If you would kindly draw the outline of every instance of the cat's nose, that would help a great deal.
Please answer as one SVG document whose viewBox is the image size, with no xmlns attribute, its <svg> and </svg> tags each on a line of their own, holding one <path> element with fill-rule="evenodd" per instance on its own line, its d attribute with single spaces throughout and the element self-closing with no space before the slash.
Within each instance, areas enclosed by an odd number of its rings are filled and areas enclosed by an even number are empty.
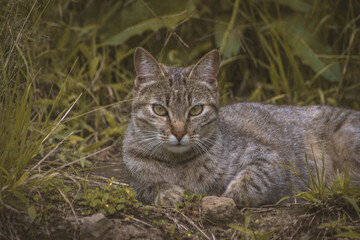
<svg viewBox="0 0 360 240">
<path fill-rule="evenodd" d="M 184 135 L 185 135 L 185 131 L 183 130 L 174 130 L 173 134 L 175 135 L 179 142 L 180 142 Z"/>
<path fill-rule="evenodd" d="M 181 140 L 185 134 L 185 124 L 181 121 L 175 121 L 172 125 L 172 134 L 176 136 L 175 137 L 179 140 L 177 141 L 181 141 Z"/>
</svg>

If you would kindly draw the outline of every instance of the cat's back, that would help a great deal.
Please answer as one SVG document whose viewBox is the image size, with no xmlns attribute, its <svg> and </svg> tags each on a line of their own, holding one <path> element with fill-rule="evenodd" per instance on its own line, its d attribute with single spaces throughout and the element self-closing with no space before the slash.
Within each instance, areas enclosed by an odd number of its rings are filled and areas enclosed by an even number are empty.
<svg viewBox="0 0 360 240">
<path fill-rule="evenodd" d="M 282 106 L 268 105 L 257 103 L 240 103 L 221 108 L 218 125 L 221 136 L 228 145 L 233 146 L 230 150 L 236 150 L 244 156 L 249 149 L 255 149 L 251 152 L 259 152 L 263 151 L 267 153 L 275 152 L 283 158 L 289 159 L 293 159 L 299 166 L 304 165 L 305 153 L 310 161 L 316 161 L 320 167 L 324 158 L 327 166 L 326 174 L 330 179 L 334 179 L 337 169 L 344 173 L 346 165 L 353 172 L 352 176 L 358 176 L 355 172 L 360 170 L 360 112 L 352 110 L 329 106 Z"/>
<path fill-rule="evenodd" d="M 267 104 L 255 103 L 239 103 L 220 108 L 218 128 L 222 138 L 232 150 L 244 152 L 246 148 L 252 148 L 260 151 L 266 149 L 271 149 L 284 156 L 289 156 L 289 158 L 303 158 L 305 153 L 311 147 L 309 144 L 317 143 L 321 141 L 325 135 L 330 135 L 329 126 L 341 121 L 338 119 L 350 110 L 326 106 L 279 106 Z"/>
<path fill-rule="evenodd" d="M 292 136 L 297 137 L 304 134 L 307 125 L 318 115 L 321 110 L 317 107 L 304 107 L 268 105 L 259 103 L 239 103 L 220 108 L 219 123 L 220 131 L 228 132 L 235 135 L 239 134 L 243 135 L 250 135 L 255 138 L 275 138 L 286 137 L 287 138 Z"/>
<path fill-rule="evenodd" d="M 219 124 L 222 128 L 235 133 L 239 131 L 255 132 L 259 131 L 260 136 L 261 135 L 268 133 L 274 134 L 274 136 L 281 134 L 288 134 L 288 131 L 299 134 L 305 134 L 306 131 L 322 126 L 322 128 L 329 126 L 329 124 L 340 124 L 346 121 L 349 116 L 353 118 L 355 117 L 360 118 L 359 113 L 355 111 L 331 106 L 279 106 L 267 104 L 255 103 L 239 103 L 223 107 L 220 110 Z"/>
</svg>

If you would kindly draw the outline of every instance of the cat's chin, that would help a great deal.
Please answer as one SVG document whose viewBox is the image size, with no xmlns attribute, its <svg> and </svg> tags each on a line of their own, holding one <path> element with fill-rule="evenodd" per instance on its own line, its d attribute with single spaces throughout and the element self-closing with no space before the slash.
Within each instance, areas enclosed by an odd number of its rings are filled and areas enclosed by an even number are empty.
<svg viewBox="0 0 360 240">
<path fill-rule="evenodd" d="M 173 153 L 184 153 L 191 149 L 191 145 L 190 144 L 184 145 L 172 145 L 168 144 L 168 145 L 164 147 L 169 151 Z"/>
</svg>

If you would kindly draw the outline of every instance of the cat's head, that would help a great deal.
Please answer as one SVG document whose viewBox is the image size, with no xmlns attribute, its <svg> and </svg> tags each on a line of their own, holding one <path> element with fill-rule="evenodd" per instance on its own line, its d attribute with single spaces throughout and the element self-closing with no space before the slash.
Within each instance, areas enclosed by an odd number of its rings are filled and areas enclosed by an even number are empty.
<svg viewBox="0 0 360 240">
<path fill-rule="evenodd" d="M 215 129 L 218 117 L 219 105 L 218 83 L 217 79 L 220 66 L 220 55 L 218 50 L 213 50 L 200 59 L 197 63 L 187 68 L 177 67 L 169 67 L 158 63 L 147 51 L 142 48 L 136 48 L 134 56 L 135 73 L 134 90 L 134 98 L 132 108 L 132 124 L 139 142 L 146 151 L 163 150 L 175 153 L 184 153 L 190 151 L 196 151 L 201 152 L 205 151 L 213 144 L 211 136 Z"/>
</svg>

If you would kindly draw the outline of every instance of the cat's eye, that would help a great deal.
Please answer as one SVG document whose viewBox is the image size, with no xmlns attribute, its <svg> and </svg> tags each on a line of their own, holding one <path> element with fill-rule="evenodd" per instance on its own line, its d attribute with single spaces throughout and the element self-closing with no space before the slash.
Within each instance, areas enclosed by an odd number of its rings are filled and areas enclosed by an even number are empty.
<svg viewBox="0 0 360 240">
<path fill-rule="evenodd" d="M 163 116 L 167 115 L 167 111 L 162 105 L 158 104 L 154 104 L 153 107 L 153 111 L 158 115 Z"/>
<path fill-rule="evenodd" d="M 203 109 L 203 105 L 196 105 L 190 109 L 189 114 L 192 116 L 196 116 L 202 113 Z"/>
</svg>

